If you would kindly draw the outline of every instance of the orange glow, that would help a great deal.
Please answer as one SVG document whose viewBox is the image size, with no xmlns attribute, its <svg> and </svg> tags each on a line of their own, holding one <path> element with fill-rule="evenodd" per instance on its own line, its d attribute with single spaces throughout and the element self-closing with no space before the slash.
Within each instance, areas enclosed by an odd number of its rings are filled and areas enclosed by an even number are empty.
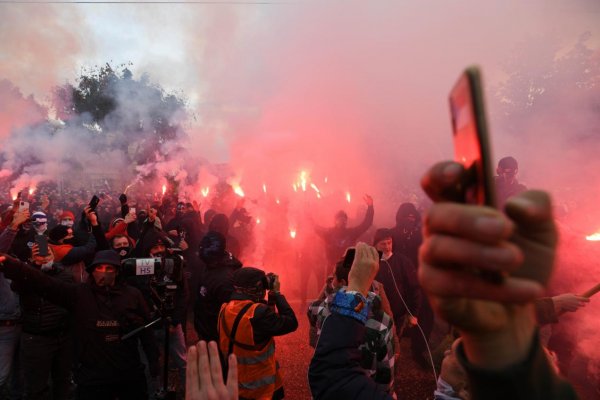
<svg viewBox="0 0 600 400">
<path fill-rule="evenodd" d="M 290 237 L 293 239 L 297 238 L 296 237 L 296 235 L 297 233 L 295 229 L 290 229 Z"/>
<path fill-rule="evenodd" d="M 276 200 L 276 204 L 278 204 L 279 206 L 280 202 L 279 198 L 278 197 Z"/>
<path fill-rule="evenodd" d="M 265 193 L 267 193 L 267 187 L 265 183 L 263 183 L 263 187 L 262 185 L 263 191 Z"/>
<path fill-rule="evenodd" d="M 346 195 L 346 199 L 349 204 L 351 201 L 351 196 L 350 192 L 347 192 Z"/>
<path fill-rule="evenodd" d="M 36 188 L 30 188 L 28 193 L 30 194 L 28 195 L 31 195 L 35 192 Z"/>
<path fill-rule="evenodd" d="M 201 191 L 202 196 L 206 198 L 208 196 L 210 189 L 209 187 L 204 187 L 206 188 L 202 188 Z"/>
<path fill-rule="evenodd" d="M 166 192 L 167 188 L 166 184 L 163 184 L 162 187 L 162 194 L 164 195 Z"/>
<path fill-rule="evenodd" d="M 261 222 L 260 218 L 256 218 L 256 224 L 260 224 Z"/>
<path fill-rule="evenodd" d="M 600 241 L 600 232 L 597 232 L 591 235 L 587 236 L 586 235 L 586 240 L 591 241 Z"/>
<path fill-rule="evenodd" d="M 233 189 L 234 193 L 241 197 L 245 197 L 245 194 L 241 186 L 237 185 L 233 185 Z"/>
</svg>

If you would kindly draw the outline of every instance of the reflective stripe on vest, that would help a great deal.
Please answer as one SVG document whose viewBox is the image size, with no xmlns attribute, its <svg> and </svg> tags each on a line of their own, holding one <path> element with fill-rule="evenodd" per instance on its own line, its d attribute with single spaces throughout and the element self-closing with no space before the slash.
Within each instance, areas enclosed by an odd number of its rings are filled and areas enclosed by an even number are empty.
<svg viewBox="0 0 600 400">
<path fill-rule="evenodd" d="M 253 381 L 249 382 L 240 382 L 239 385 L 242 388 L 250 390 L 255 390 L 261 388 L 261 387 L 275 384 L 276 380 L 276 375 L 272 375 L 270 376 L 264 377 L 258 380 Z"/>
<path fill-rule="evenodd" d="M 247 365 L 257 364 L 263 362 L 267 360 L 274 355 L 275 351 L 275 346 L 273 341 L 271 341 L 270 344 L 264 353 L 258 354 L 257 356 L 247 357 L 238 356 L 237 359 L 238 364 L 242 364 Z"/>
</svg>

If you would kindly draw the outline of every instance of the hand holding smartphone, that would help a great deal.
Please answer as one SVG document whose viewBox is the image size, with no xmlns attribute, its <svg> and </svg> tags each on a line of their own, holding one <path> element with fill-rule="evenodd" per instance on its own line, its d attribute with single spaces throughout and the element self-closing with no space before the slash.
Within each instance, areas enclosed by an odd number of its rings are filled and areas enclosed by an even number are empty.
<svg viewBox="0 0 600 400">
<path fill-rule="evenodd" d="M 21 213 L 29 210 L 29 203 L 26 201 L 20 201 L 18 211 Z"/>
<path fill-rule="evenodd" d="M 491 165 L 491 154 L 480 72 L 478 68 L 473 66 L 465 69 L 452 89 L 449 95 L 449 101 L 453 133 L 455 161 L 463 165 L 466 171 L 465 177 L 455 192 L 463 196 L 458 201 L 469 204 L 486 205 L 494 208 L 496 204 L 495 191 Z M 503 283 L 504 275 L 500 273 L 486 270 L 480 270 L 476 272 L 484 279 L 494 283 Z"/>
<path fill-rule="evenodd" d="M 99 197 L 95 195 L 93 195 L 93 196 L 89 203 L 90 211 L 95 211 L 100 201 Z"/>
</svg>

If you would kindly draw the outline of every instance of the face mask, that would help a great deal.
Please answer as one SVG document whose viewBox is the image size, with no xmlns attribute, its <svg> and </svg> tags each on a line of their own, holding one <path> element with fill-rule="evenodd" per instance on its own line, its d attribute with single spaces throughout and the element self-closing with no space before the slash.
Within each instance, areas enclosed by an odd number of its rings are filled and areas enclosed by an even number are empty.
<svg viewBox="0 0 600 400">
<path fill-rule="evenodd" d="M 49 261 L 48 263 L 41 265 L 41 270 L 43 271 L 47 271 L 52 270 L 53 265 L 53 261 Z"/>
<path fill-rule="evenodd" d="M 126 258 L 128 256 L 131 249 L 130 247 L 120 247 L 122 248 L 114 249 L 119 255 L 121 259 L 122 260 Z"/>
<path fill-rule="evenodd" d="M 62 220 L 61 223 L 61 225 L 66 226 L 70 228 L 72 228 L 74 224 L 74 221 L 72 220 Z"/>
<path fill-rule="evenodd" d="M 43 234 L 47 229 L 47 223 L 43 223 L 45 224 L 37 225 L 39 224 L 34 224 L 34 228 L 37 234 Z"/>
</svg>

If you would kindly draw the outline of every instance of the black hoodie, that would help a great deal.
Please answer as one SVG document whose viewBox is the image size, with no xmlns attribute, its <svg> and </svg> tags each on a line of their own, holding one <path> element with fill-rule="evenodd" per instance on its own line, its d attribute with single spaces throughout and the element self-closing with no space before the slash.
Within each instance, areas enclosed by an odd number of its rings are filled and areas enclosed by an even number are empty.
<svg viewBox="0 0 600 400">
<path fill-rule="evenodd" d="M 141 293 L 137 289 L 118 280 L 114 287 L 97 287 L 91 275 L 87 283 L 77 284 L 60 281 L 13 258 L 9 258 L 4 263 L 3 271 L 6 277 L 19 284 L 26 284 L 30 289 L 46 299 L 70 311 L 74 322 L 77 353 L 75 373 L 76 382 L 80 385 L 93 385 L 125 383 L 135 378 L 144 376 L 144 366 L 140 360 L 138 345 L 139 338 L 149 361 L 151 376 L 158 376 L 158 350 L 152 330 L 144 330 L 139 334 L 126 340 L 120 340 L 123 335 L 149 322 L 149 311 Z"/>
</svg>

